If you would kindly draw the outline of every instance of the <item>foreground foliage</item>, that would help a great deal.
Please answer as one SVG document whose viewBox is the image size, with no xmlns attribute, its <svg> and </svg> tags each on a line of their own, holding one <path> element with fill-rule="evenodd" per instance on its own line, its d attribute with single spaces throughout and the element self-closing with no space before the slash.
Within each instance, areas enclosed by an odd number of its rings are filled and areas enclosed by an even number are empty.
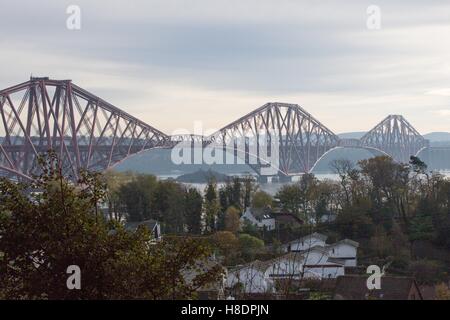
<svg viewBox="0 0 450 320">
<path fill-rule="evenodd" d="M 195 298 L 197 288 L 221 278 L 222 269 L 217 266 L 205 268 L 212 249 L 202 239 L 186 238 L 167 238 L 157 243 L 153 242 L 147 229 L 141 228 L 134 232 L 126 231 L 120 222 L 105 221 L 97 205 L 105 196 L 105 186 L 101 183 L 98 175 L 86 173 L 82 173 L 77 186 L 63 179 L 60 166 L 55 156 L 51 155 L 43 164 L 46 170 L 32 183 L 15 183 L 4 179 L 0 179 L 0 297 L 10 299 L 166 299 Z M 81 290 L 68 290 L 66 283 L 69 276 L 66 269 L 71 265 L 78 265 L 81 271 Z"/>
</svg>

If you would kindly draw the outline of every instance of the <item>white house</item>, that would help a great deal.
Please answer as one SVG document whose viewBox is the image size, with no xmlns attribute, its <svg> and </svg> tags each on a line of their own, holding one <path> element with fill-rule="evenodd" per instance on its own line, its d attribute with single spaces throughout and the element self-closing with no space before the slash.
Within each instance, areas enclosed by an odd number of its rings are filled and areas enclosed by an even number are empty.
<svg viewBox="0 0 450 320">
<path fill-rule="evenodd" d="M 275 220 L 274 218 L 269 211 L 270 210 L 263 210 L 259 213 L 253 212 L 258 210 L 247 208 L 243 214 L 240 219 L 243 224 L 246 221 L 259 228 L 266 228 L 266 230 L 270 231 L 275 229 Z"/>
<path fill-rule="evenodd" d="M 346 267 L 357 267 L 357 250 L 359 243 L 355 241 L 348 239 L 344 239 L 342 240 L 330 245 L 328 245 L 325 247 L 328 252 L 328 254 L 331 258 L 335 258 L 344 261 Z"/>
<path fill-rule="evenodd" d="M 233 270 L 229 270 L 226 281 L 226 286 L 227 288 L 239 290 L 240 292 L 247 293 L 268 293 L 274 291 L 274 285 L 272 279 L 265 277 L 265 273 L 267 268 L 267 263 L 257 260 L 244 266 L 240 266 Z"/>
<path fill-rule="evenodd" d="M 314 233 L 293 241 L 283 246 L 285 253 L 283 255 L 267 261 L 255 261 L 244 266 L 241 266 L 229 272 L 225 287 L 232 288 L 240 287 L 241 292 L 250 293 L 263 293 L 274 292 L 274 280 L 289 279 L 297 280 L 304 279 L 333 279 L 345 275 L 345 267 L 352 267 L 357 265 L 357 253 L 358 243 L 349 239 L 345 239 L 329 245 L 325 243 L 327 236 L 319 233 Z"/>
<path fill-rule="evenodd" d="M 265 271 L 265 278 L 280 279 L 286 278 L 295 279 L 301 279 L 303 274 L 303 266 L 305 261 L 305 257 L 301 254 L 297 252 L 291 252 L 279 257 L 273 259 L 266 262 L 267 267 Z"/>
<path fill-rule="evenodd" d="M 327 236 L 316 232 L 309 235 L 303 237 L 299 239 L 294 240 L 282 246 L 284 252 L 299 252 L 307 250 L 315 246 L 320 246 L 324 247 L 326 242 Z"/>
<path fill-rule="evenodd" d="M 338 259 L 329 257 L 327 250 L 322 247 L 316 246 L 305 252 L 290 252 L 283 255 L 267 261 L 255 261 L 244 266 L 241 266 L 234 270 L 229 270 L 226 282 L 226 287 L 230 289 L 238 289 L 242 292 L 247 293 L 269 293 L 274 291 L 274 281 L 279 280 L 288 279 L 292 280 L 309 279 L 316 279 L 335 278 L 342 275 L 345 275 L 344 262 Z"/>
<path fill-rule="evenodd" d="M 301 253 L 305 258 L 305 262 L 303 266 L 304 270 L 304 278 L 326 279 L 331 278 L 335 278 L 345 274 L 345 262 L 342 260 L 336 258 L 330 257 L 327 249 L 321 246 L 315 246 Z"/>
<path fill-rule="evenodd" d="M 321 247 L 327 252 L 327 256 L 334 259 L 338 259 L 342 262 L 343 261 L 346 267 L 355 267 L 357 264 L 357 250 L 359 243 L 349 239 L 344 239 L 332 244 L 326 244 L 327 236 L 319 233 L 314 233 L 295 240 L 283 245 L 282 247 L 284 252 L 304 252 L 308 251 L 312 248 L 317 247 Z"/>
<path fill-rule="evenodd" d="M 313 279 L 321 280 L 324 279 L 336 278 L 339 276 L 345 275 L 344 262 L 335 258 L 331 258 L 327 255 L 327 251 L 320 247 L 312 248 L 306 253 L 294 252 L 290 252 L 274 259 L 267 261 L 255 261 L 244 266 L 241 266 L 233 270 L 229 270 L 225 281 L 225 285 L 228 289 L 235 290 L 241 293 L 271 293 L 275 292 L 275 281 L 288 279 L 290 280 Z"/>
<path fill-rule="evenodd" d="M 304 277 L 316 277 L 321 279 L 326 278 L 334 278 L 345 273 L 344 267 L 353 267 L 357 266 L 357 249 L 359 245 L 357 242 L 349 239 L 344 239 L 332 244 L 326 244 L 327 236 L 319 233 L 314 233 L 283 245 L 284 252 L 297 252 L 302 254 L 306 260 L 304 266 Z"/>
<path fill-rule="evenodd" d="M 286 278 L 298 280 L 312 278 L 320 280 L 327 278 L 335 278 L 338 276 L 345 274 L 344 261 L 334 258 L 330 258 L 326 249 L 320 246 L 315 246 L 306 251 L 300 252 L 291 252 L 266 262 L 268 266 L 265 273 L 265 278 L 279 279 Z"/>
</svg>

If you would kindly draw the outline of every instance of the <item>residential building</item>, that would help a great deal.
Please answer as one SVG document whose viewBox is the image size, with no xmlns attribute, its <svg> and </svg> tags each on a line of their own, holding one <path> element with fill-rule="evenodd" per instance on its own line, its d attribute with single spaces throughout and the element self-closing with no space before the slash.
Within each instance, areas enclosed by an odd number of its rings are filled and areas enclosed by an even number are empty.
<svg viewBox="0 0 450 320">
<path fill-rule="evenodd" d="M 348 239 L 344 239 L 335 243 L 325 246 L 326 250 L 328 250 L 328 254 L 330 258 L 334 258 L 339 259 L 344 261 L 346 267 L 357 267 L 357 250 L 359 243 L 355 241 Z"/>
<path fill-rule="evenodd" d="M 271 208 L 260 209 L 256 209 L 248 207 L 243 214 L 240 219 L 242 223 L 248 222 L 257 227 L 262 229 L 264 228 L 269 231 L 274 230 L 275 228 L 275 220 L 271 212 Z"/>
<path fill-rule="evenodd" d="M 276 279 L 288 278 L 296 280 L 305 279 L 316 279 L 318 280 L 334 278 L 345 274 L 344 262 L 329 257 L 326 250 L 318 246 L 312 248 L 309 250 L 301 253 L 299 252 L 290 252 L 284 255 L 271 260 L 265 263 L 269 266 L 266 271 L 266 277 Z"/>
<path fill-rule="evenodd" d="M 265 278 L 278 279 L 288 278 L 293 279 L 301 279 L 303 276 L 303 267 L 305 263 L 305 257 L 301 254 L 295 252 L 291 252 L 280 256 L 266 262 Z"/>
<path fill-rule="evenodd" d="M 226 281 L 226 287 L 231 289 L 233 295 L 240 294 L 255 294 L 272 293 L 274 289 L 274 284 L 272 279 L 266 277 L 265 275 L 267 268 L 267 263 L 257 260 L 248 264 L 234 268 L 229 270 L 228 275 Z"/>
<path fill-rule="evenodd" d="M 302 254 L 305 258 L 304 269 L 304 278 L 311 278 L 320 280 L 325 279 L 331 279 L 345 274 L 345 261 L 335 258 L 329 256 L 329 251 L 322 246 L 317 245 L 307 250 L 302 252 Z"/>
<path fill-rule="evenodd" d="M 279 229 L 286 228 L 286 227 L 291 228 L 296 228 L 301 227 L 304 223 L 304 221 L 299 218 L 295 215 L 290 213 L 281 212 L 272 213 L 275 220 L 276 227 Z"/>
<path fill-rule="evenodd" d="M 257 260 L 251 263 L 241 266 L 229 270 L 226 282 L 226 287 L 235 292 L 259 294 L 266 293 L 272 293 L 274 290 L 274 284 L 276 281 L 291 280 L 314 279 L 320 280 L 327 279 L 332 279 L 345 274 L 345 262 L 337 258 L 333 258 L 328 255 L 328 250 L 321 246 L 316 246 L 304 251 L 292 251 L 267 261 L 261 261 Z"/>
<path fill-rule="evenodd" d="M 326 244 L 327 236 L 319 233 L 313 233 L 304 237 L 292 241 L 283 245 L 282 248 L 284 252 L 305 252 L 315 247 L 320 247 L 327 252 L 327 256 L 331 259 L 334 259 L 339 262 L 344 262 L 345 267 L 357 267 L 357 249 L 359 246 L 358 242 L 348 239 L 344 239 L 332 244 Z"/>
<path fill-rule="evenodd" d="M 299 239 L 294 240 L 282 246 L 284 252 L 299 252 L 304 251 L 316 246 L 320 246 L 325 247 L 326 243 L 327 236 L 316 232 L 309 235 L 303 237 Z"/>
</svg>

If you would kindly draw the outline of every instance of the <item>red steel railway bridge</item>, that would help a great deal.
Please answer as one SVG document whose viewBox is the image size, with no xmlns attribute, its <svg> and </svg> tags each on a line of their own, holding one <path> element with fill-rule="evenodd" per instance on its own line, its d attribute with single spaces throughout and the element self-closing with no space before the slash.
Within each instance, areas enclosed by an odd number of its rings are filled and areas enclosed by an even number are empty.
<svg viewBox="0 0 450 320">
<path fill-rule="evenodd" d="M 67 175 L 76 179 L 81 169 L 103 171 L 132 155 L 154 148 L 172 148 L 181 141 L 201 142 L 204 147 L 211 144 L 220 145 L 233 138 L 250 138 L 270 136 L 271 132 L 277 132 L 279 161 L 277 170 L 279 176 L 290 176 L 312 171 L 317 162 L 328 153 L 337 148 L 360 148 L 367 149 L 375 155 L 385 154 L 400 162 L 408 162 L 410 156 L 418 154 L 430 148 L 428 143 L 402 115 L 389 115 L 360 139 L 341 139 L 328 128 L 297 104 L 277 103 L 268 103 L 224 127 L 208 137 L 189 135 L 170 136 L 145 123 L 68 80 L 56 80 L 32 77 L 29 81 L 4 89 L 0 91 L 0 174 L 12 179 L 27 180 L 40 173 L 39 155 L 51 150 L 57 153 Z M 264 163 L 258 160 L 251 166 L 259 175 Z"/>
</svg>

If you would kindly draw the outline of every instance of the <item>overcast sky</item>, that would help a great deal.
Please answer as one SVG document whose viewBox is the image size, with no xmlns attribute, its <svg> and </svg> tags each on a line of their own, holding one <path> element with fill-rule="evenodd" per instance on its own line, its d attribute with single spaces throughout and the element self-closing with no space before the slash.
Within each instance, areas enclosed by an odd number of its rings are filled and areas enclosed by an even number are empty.
<svg viewBox="0 0 450 320">
<path fill-rule="evenodd" d="M 423 134 L 433 131 L 450 131 L 450 1 L 381 1 L 377 0 L 319 1 L 210 0 L 200 1 L 131 1 L 29 0 L 0 1 L 0 89 L 27 80 L 30 75 L 72 80 L 77 84 L 168 134 L 179 128 L 192 129 L 194 121 L 201 120 L 206 129 L 217 129 L 269 101 L 298 103 L 336 133 L 368 130 L 389 114 L 402 114 Z M 81 30 L 68 30 L 66 8 L 73 4 L 81 8 Z M 377 5 L 381 10 L 381 30 L 367 29 L 368 5 Z"/>
</svg>

